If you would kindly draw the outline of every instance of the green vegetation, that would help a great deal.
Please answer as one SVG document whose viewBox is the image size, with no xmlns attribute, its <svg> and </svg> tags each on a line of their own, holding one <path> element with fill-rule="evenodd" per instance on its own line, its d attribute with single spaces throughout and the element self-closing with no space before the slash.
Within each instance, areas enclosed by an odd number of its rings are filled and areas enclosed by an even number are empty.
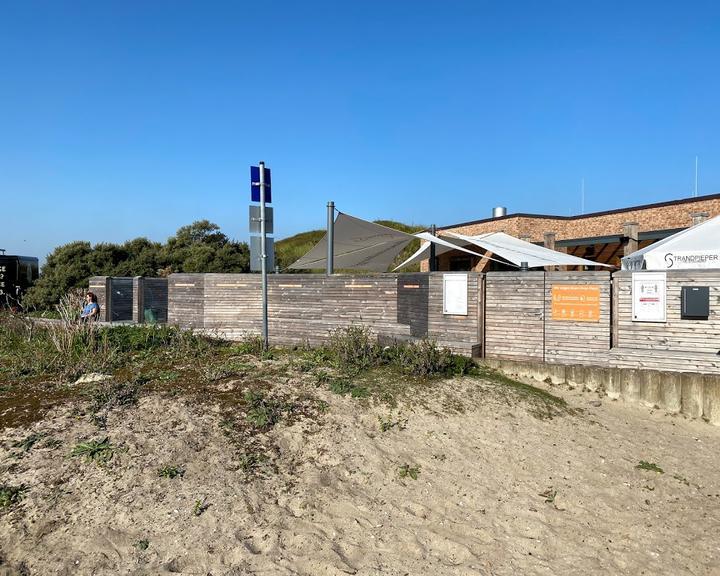
<svg viewBox="0 0 720 576">
<path fill-rule="evenodd" d="M 56 318 L 55 305 L 62 296 L 72 289 L 86 289 L 91 276 L 141 276 L 150 277 L 165 276 L 173 272 L 202 273 L 220 272 L 225 273 L 249 271 L 249 249 L 247 243 L 229 239 L 217 225 L 206 220 L 201 220 L 180 228 L 164 243 L 154 242 L 142 237 L 129 240 L 121 244 L 101 243 L 94 245 L 86 241 L 77 241 L 57 247 L 48 257 L 42 269 L 40 278 L 24 297 L 24 305 L 43 317 Z M 318 230 L 301 233 L 277 242 L 275 246 L 277 265 L 283 270 L 309 250 L 324 236 L 325 231 Z M 425 226 L 412 226 L 388 220 L 380 220 L 375 223 L 410 233 L 425 230 Z M 403 261 L 419 247 L 419 240 L 413 240 L 397 258 L 392 267 Z M 418 269 L 417 265 L 407 271 Z"/>
<path fill-rule="evenodd" d="M 408 464 L 404 464 L 398 469 L 398 474 L 401 479 L 410 478 L 414 480 L 417 480 L 420 473 L 420 466 L 416 465 L 412 466 Z"/>
<path fill-rule="evenodd" d="M 143 551 L 147 550 L 150 544 L 149 540 L 145 539 L 141 539 L 134 543 L 133 546 L 139 550 Z"/>
<path fill-rule="evenodd" d="M 29 452 L 38 441 L 46 437 L 48 435 L 45 433 L 33 433 L 23 439 L 13 444 L 13 448 L 21 448 L 21 454 Z"/>
<path fill-rule="evenodd" d="M 180 228 L 164 245 L 144 238 L 137 238 L 121 244 L 103 243 L 92 246 L 89 242 L 77 241 L 56 248 L 48 257 L 38 281 L 28 292 L 24 299 L 24 305 L 41 310 L 53 310 L 61 296 L 74 288 L 87 288 L 89 278 L 97 275 L 120 276 L 144 276 L 149 277 L 164 276 L 172 272 L 247 272 L 249 268 L 249 250 L 246 243 L 231 240 L 221 232 L 218 226 L 204 219 Z"/>
<path fill-rule="evenodd" d="M 0 509 L 8 508 L 21 502 L 24 492 L 28 491 L 27 488 L 23 483 L 19 486 L 12 486 L 8 484 L 0 484 Z"/>
<path fill-rule="evenodd" d="M 247 404 L 246 414 L 246 418 L 249 423 L 254 426 L 261 429 L 266 429 L 270 428 L 280 421 L 283 413 L 291 408 L 279 400 L 268 397 L 264 392 L 249 390 L 245 392 L 244 397 Z"/>
<path fill-rule="evenodd" d="M 173 479 L 177 477 L 183 477 L 185 472 L 183 468 L 179 466 L 166 466 L 159 469 L 158 472 L 158 476 L 164 478 Z"/>
<path fill-rule="evenodd" d="M 378 417 L 380 429 L 382 432 L 386 432 L 396 428 L 399 430 L 404 430 L 407 426 L 408 420 L 406 419 L 393 420 L 391 416 L 388 416 L 386 419 L 380 416 Z"/>
<path fill-rule="evenodd" d="M 100 465 L 105 465 L 112 459 L 118 447 L 111 444 L 107 436 L 103 440 L 97 441 L 94 440 L 78 444 L 71 451 L 71 457 L 82 457 L 88 462 L 93 462 Z"/>
<path fill-rule="evenodd" d="M 193 509 L 193 516 L 199 516 L 203 513 L 209 508 L 209 505 L 204 498 L 200 499 L 197 499 L 194 504 Z"/>
<path fill-rule="evenodd" d="M 649 462 L 642 460 L 634 467 L 637 469 L 651 471 L 662 474 L 664 473 L 664 470 L 658 466 L 654 463 Z"/>
</svg>

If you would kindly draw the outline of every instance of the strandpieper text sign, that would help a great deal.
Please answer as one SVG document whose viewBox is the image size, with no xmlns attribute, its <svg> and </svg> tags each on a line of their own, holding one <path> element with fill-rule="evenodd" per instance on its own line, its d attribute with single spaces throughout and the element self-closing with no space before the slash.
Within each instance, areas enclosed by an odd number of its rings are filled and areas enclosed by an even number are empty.
<svg viewBox="0 0 720 576">
<path fill-rule="evenodd" d="M 646 273 L 638 272 L 632 274 L 632 320 L 640 322 L 666 322 L 666 273 Z"/>
<path fill-rule="evenodd" d="M 559 321 L 592 322 L 599 322 L 600 316 L 600 285 L 585 285 L 553 284 L 552 289 L 552 320 Z"/>
</svg>

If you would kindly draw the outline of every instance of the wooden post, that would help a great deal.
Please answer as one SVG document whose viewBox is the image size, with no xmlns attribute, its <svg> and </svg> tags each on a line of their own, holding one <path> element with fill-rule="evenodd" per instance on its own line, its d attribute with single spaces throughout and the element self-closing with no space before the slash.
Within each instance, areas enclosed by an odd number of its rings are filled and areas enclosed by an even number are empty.
<svg viewBox="0 0 720 576">
<path fill-rule="evenodd" d="M 625 243 L 624 250 L 624 256 L 628 256 L 638 250 L 639 241 L 638 243 L 639 226 L 637 222 L 628 222 L 623 225 L 623 239 Z"/>
<path fill-rule="evenodd" d="M 132 311 L 132 319 L 134 323 L 142 324 L 144 321 L 144 278 L 140 276 L 133 277 L 133 288 Z"/>
<path fill-rule="evenodd" d="M 553 232 L 544 232 L 544 247 L 554 251 L 555 245 L 556 234 Z M 556 266 L 546 266 L 545 269 L 547 271 L 554 271 L 557 269 Z"/>
<path fill-rule="evenodd" d="M 709 218 L 709 212 L 692 212 L 690 214 L 692 221 L 692 225 L 694 226 L 698 224 L 703 222 Z"/>
</svg>

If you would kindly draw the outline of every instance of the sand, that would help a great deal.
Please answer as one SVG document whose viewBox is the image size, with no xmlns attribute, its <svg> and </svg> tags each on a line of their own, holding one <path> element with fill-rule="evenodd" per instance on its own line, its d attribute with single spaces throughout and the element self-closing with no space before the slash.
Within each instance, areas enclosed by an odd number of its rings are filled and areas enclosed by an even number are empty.
<svg viewBox="0 0 720 576">
<path fill-rule="evenodd" d="M 254 449 L 269 459 L 248 477 L 220 406 L 159 394 L 144 395 L 136 406 L 111 411 L 103 432 L 72 406 L 59 407 L 29 429 L 13 428 L 0 432 L 0 483 L 28 485 L 22 503 L 0 512 L 0 574 L 113 575 L 117 574 L 268 575 L 389 575 L 642 574 L 695 575 L 720 574 L 720 429 L 704 423 L 628 405 L 579 390 L 555 387 L 549 390 L 566 399 L 572 410 L 545 419 L 521 396 L 498 391 L 498 387 L 470 377 L 435 383 L 423 403 L 403 404 L 393 409 L 343 396 L 291 379 L 275 383 L 274 391 L 323 400 L 329 405 L 254 437 Z M 106 467 L 68 456 L 78 442 L 107 435 L 120 448 Z M 32 433 L 47 434 L 25 453 L 12 445 Z M 185 475 L 171 479 L 158 476 L 159 467 L 181 465 Z M 642 460 L 660 467 L 664 473 L 636 468 Z M 218 383 L 218 392 L 233 394 L 234 382 Z"/>
</svg>

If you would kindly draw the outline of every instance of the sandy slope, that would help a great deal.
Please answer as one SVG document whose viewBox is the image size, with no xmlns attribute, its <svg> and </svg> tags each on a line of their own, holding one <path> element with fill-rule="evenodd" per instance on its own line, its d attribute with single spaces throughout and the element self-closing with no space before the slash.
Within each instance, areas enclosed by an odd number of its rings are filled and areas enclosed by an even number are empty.
<svg viewBox="0 0 720 576">
<path fill-rule="evenodd" d="M 261 438 L 272 463 L 262 475 L 246 481 L 235 449 L 222 429 L 220 409 L 183 398 L 144 397 L 136 407 L 110 413 L 106 434 L 123 449 L 106 469 L 67 456 L 77 441 L 102 436 L 87 418 L 75 417 L 67 407 L 34 427 L 62 444 L 38 444 L 20 458 L 12 457 L 12 443 L 28 435 L 28 430 L 4 430 L 0 452 L 0 481 L 30 486 L 21 505 L 0 514 L 1 574 L 196 574 L 200 575 L 285 574 L 319 575 L 610 574 L 720 575 L 720 428 L 603 400 L 599 408 L 588 404 L 598 397 L 574 391 L 553 389 L 583 412 L 544 419 L 535 417 L 524 399 L 472 378 L 438 383 L 427 404 L 391 410 L 384 406 L 360 406 L 360 401 L 312 388 L 306 390 L 330 403 L 328 412 L 287 426 L 282 423 Z M 158 478 L 158 467 L 170 464 L 185 466 L 184 478 Z M 408 423 L 382 433 L 377 417 Z M 421 467 L 416 480 L 398 475 L 404 464 Z M 635 469 L 640 460 L 656 463 L 665 473 Z M 193 514 L 197 499 L 209 505 L 200 515 Z M 297 382 L 276 385 L 297 393 Z M 146 538 L 149 544 L 143 551 L 136 544 Z"/>
</svg>

